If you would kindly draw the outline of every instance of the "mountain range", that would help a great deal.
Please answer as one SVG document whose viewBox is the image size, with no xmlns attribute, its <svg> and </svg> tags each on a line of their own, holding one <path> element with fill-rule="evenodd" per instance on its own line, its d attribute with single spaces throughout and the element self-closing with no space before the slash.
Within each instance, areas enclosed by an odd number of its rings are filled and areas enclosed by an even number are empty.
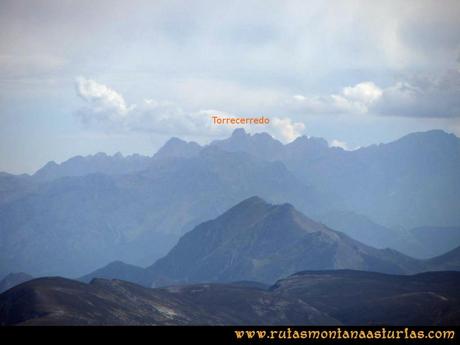
<svg viewBox="0 0 460 345">
<path fill-rule="evenodd" d="M 393 142 L 386 144 L 373 145 L 350 151 L 335 147 L 329 147 L 325 139 L 302 136 L 287 145 L 283 145 L 266 133 L 251 135 L 240 129 L 235 131 L 231 137 L 211 144 L 229 151 L 237 151 L 246 152 L 269 161 L 280 161 L 301 180 L 308 185 L 313 185 L 323 193 L 339 199 L 343 208 L 368 217 L 379 224 L 392 228 L 404 227 L 408 229 L 423 226 L 456 226 L 460 223 L 459 198 L 460 182 L 458 178 L 460 171 L 460 140 L 455 135 L 439 130 L 409 134 Z"/>
<path fill-rule="evenodd" d="M 205 147 L 173 137 L 153 157 L 97 154 L 93 156 L 75 157 L 61 164 L 49 163 L 33 175 L 0 174 L 0 275 L 21 271 L 37 276 L 48 275 L 81 276 L 117 260 L 145 267 L 166 254 L 183 235 L 204 221 L 215 218 L 240 201 L 256 194 L 271 203 L 289 203 L 308 217 L 367 245 L 381 249 L 389 247 L 418 258 L 440 255 L 459 246 L 460 145 L 457 136 L 440 131 L 411 134 L 389 144 L 374 145 L 350 151 L 329 147 L 324 139 L 302 136 L 285 146 L 266 133 L 250 135 L 239 128 L 227 139 L 215 141 Z"/>
</svg>

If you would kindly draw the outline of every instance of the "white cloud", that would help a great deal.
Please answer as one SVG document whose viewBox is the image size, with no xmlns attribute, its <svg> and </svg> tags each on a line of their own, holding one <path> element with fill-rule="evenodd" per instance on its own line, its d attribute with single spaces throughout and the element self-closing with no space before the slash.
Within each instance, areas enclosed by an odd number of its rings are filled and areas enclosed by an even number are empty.
<svg viewBox="0 0 460 345">
<path fill-rule="evenodd" d="M 195 134 L 209 126 L 210 118 L 209 111 L 186 112 L 174 103 L 167 101 L 160 101 L 152 99 L 145 99 L 142 103 L 128 105 L 122 94 L 114 90 L 108 86 L 91 79 L 77 78 L 77 91 L 79 96 L 86 102 L 85 106 L 77 111 L 77 116 L 88 126 L 95 125 L 105 130 L 133 131 L 180 135 Z"/>
<path fill-rule="evenodd" d="M 267 131 L 275 137 L 280 139 L 285 142 L 291 142 L 296 138 L 304 133 L 305 127 L 304 123 L 300 122 L 294 122 L 289 118 L 278 118 L 276 117 L 271 120 L 270 129 Z"/>
<path fill-rule="evenodd" d="M 368 82 L 362 82 L 354 86 L 349 87 L 345 87 L 342 92 L 343 96 L 350 100 L 356 101 L 365 104 L 370 104 L 374 102 L 379 99 L 382 95 L 382 90 L 372 82 L 366 81 Z"/>
<path fill-rule="evenodd" d="M 346 142 L 335 139 L 330 142 L 330 147 L 337 147 L 341 148 L 345 150 L 349 150 L 349 148 Z"/>
<path fill-rule="evenodd" d="M 123 96 L 114 90 L 107 86 L 90 79 L 86 79 L 80 76 L 77 80 L 77 89 L 78 95 L 84 99 L 90 107 L 93 114 L 102 118 L 108 116 L 114 120 L 122 120 L 131 109 L 127 106 Z"/>
<path fill-rule="evenodd" d="M 228 112 L 214 109 L 186 110 L 171 102 L 146 99 L 140 104 L 128 105 L 122 94 L 103 84 L 91 79 L 77 78 L 77 93 L 86 103 L 84 107 L 78 110 L 76 114 L 85 125 L 97 127 L 104 130 L 151 132 L 160 134 L 190 136 L 211 137 L 227 135 L 236 128 L 242 127 L 250 133 L 265 131 L 285 142 L 291 141 L 303 133 L 305 126 L 302 122 L 294 122 L 289 118 L 269 117 L 271 121 L 268 125 L 214 125 L 211 118 L 214 114 L 223 117 L 260 117 L 261 115 L 232 114 Z"/>
<path fill-rule="evenodd" d="M 340 93 L 327 95 L 294 95 L 285 103 L 290 110 L 306 114 L 367 114 L 406 117 L 444 118 L 460 117 L 460 71 L 452 70 L 441 77 L 421 78 L 422 77 L 398 81 L 392 85 L 383 88 L 370 81 L 361 82 L 355 85 L 344 87 Z"/>
<path fill-rule="evenodd" d="M 370 106 L 382 96 L 382 90 L 372 82 L 367 81 L 356 84 L 356 85 L 343 88 L 341 92 L 337 94 L 325 95 L 318 96 L 318 95 L 309 96 L 299 95 L 294 95 L 288 104 L 292 106 L 298 111 L 314 113 L 349 113 L 360 114 L 367 113 Z"/>
</svg>

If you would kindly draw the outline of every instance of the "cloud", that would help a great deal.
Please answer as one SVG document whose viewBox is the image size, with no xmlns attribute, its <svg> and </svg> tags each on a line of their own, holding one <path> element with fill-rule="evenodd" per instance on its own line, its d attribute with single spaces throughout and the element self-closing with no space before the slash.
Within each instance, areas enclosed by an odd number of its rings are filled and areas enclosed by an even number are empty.
<svg viewBox="0 0 460 345">
<path fill-rule="evenodd" d="M 343 150 L 350 151 L 358 150 L 362 146 L 351 146 L 346 142 L 341 140 L 335 139 L 331 141 L 330 140 L 329 146 L 332 147 L 342 148 Z"/>
<path fill-rule="evenodd" d="M 85 101 L 85 106 L 76 111 L 76 116 L 87 126 L 94 126 L 105 131 L 129 131 L 146 132 L 169 135 L 175 135 L 209 137 L 223 136 L 228 134 L 237 127 L 243 127 L 250 133 L 266 131 L 283 141 L 288 142 L 293 140 L 304 132 L 306 126 L 301 122 L 295 122 L 288 118 L 270 117 L 270 122 L 268 126 L 254 125 L 216 125 L 212 123 L 211 116 L 216 115 L 223 117 L 260 117 L 260 115 L 231 114 L 225 111 L 212 109 L 184 110 L 173 102 L 150 99 L 145 99 L 142 103 L 128 105 L 123 95 L 110 87 L 91 79 L 79 77 L 76 83 L 77 94 Z"/>
<path fill-rule="evenodd" d="M 142 103 L 128 105 L 122 94 L 108 86 L 91 79 L 86 79 L 81 77 L 77 79 L 77 93 L 85 102 L 85 106 L 78 110 L 76 114 L 85 125 L 89 126 L 93 125 L 102 129 L 107 130 L 151 132 L 162 134 L 172 134 L 181 135 L 194 134 L 206 127 L 209 120 L 209 111 L 186 112 L 172 102 L 166 101 L 159 101 L 152 99 L 145 99 Z"/>
<path fill-rule="evenodd" d="M 341 148 L 345 150 L 349 150 L 349 148 L 346 142 L 335 139 L 330 142 L 330 147 L 337 147 Z"/>
<path fill-rule="evenodd" d="M 91 79 L 86 79 L 80 76 L 77 80 L 77 92 L 80 97 L 85 100 L 88 106 L 82 114 L 91 115 L 84 119 L 87 123 L 92 120 L 99 121 L 103 121 L 110 120 L 123 122 L 123 120 L 127 115 L 129 111 L 133 109 L 133 107 L 129 108 L 126 103 L 122 95 L 105 85 L 99 83 Z"/>
<path fill-rule="evenodd" d="M 304 134 L 305 128 L 305 124 L 301 122 L 294 122 L 289 118 L 280 118 L 276 117 L 272 118 L 268 132 L 275 137 L 280 139 L 285 142 L 291 142 L 300 135 Z"/>
<path fill-rule="evenodd" d="M 333 113 L 337 114 L 348 113 L 360 114 L 367 113 L 372 105 L 382 97 L 382 90 L 372 82 L 368 81 L 364 81 L 353 86 L 348 86 L 342 89 L 341 93 L 328 95 L 311 95 L 307 96 L 301 95 L 294 95 L 288 104 L 292 106 L 294 110 L 312 113 Z"/>
<path fill-rule="evenodd" d="M 432 118 L 451 118 L 460 117 L 460 72 L 456 70 L 451 70 L 440 77 L 421 77 L 401 80 L 387 87 L 381 87 L 370 81 L 361 82 L 355 85 L 344 87 L 340 93 L 327 95 L 294 95 L 287 101 L 288 108 L 297 112 L 313 114 L 366 114 L 388 116 Z"/>
<path fill-rule="evenodd" d="M 435 78 L 420 78 L 407 81 L 400 81 L 393 85 L 384 89 L 381 97 L 372 110 L 381 115 L 427 118 L 456 118 L 460 117 L 460 71 L 452 70 L 441 77 Z"/>
<path fill-rule="evenodd" d="M 382 90 L 378 87 L 372 82 L 362 82 L 354 86 L 345 87 L 342 92 L 343 96 L 347 98 L 348 100 L 360 102 L 364 104 L 371 104 L 377 100 L 382 96 Z"/>
</svg>

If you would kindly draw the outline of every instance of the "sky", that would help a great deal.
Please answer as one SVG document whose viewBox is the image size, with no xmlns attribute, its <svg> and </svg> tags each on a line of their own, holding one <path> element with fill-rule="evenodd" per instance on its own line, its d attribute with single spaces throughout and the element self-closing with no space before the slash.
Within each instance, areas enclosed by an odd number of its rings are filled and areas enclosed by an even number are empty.
<svg viewBox="0 0 460 345">
<path fill-rule="evenodd" d="M 411 132 L 442 129 L 460 137 L 460 1 L 272 1 L 268 0 L 252 1 L 160 1 L 72 0 L 44 1 L 1 0 L 0 5 L 0 170 L 12 173 L 32 173 L 50 160 L 61 162 L 73 156 L 93 154 L 97 152 L 152 155 L 169 137 L 174 136 L 204 144 L 229 135 L 234 127 L 212 125 L 211 115 L 234 117 L 266 116 L 272 121 L 266 126 L 245 126 L 249 132 L 266 131 L 283 142 L 290 142 L 300 135 L 324 137 L 333 145 L 351 149 L 377 143 L 391 141 Z"/>
</svg>

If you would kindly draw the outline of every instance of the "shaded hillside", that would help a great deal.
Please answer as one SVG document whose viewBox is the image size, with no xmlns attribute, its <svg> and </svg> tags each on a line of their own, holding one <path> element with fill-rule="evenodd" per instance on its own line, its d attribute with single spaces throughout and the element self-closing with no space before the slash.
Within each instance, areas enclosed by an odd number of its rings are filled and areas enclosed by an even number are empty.
<svg viewBox="0 0 460 345">
<path fill-rule="evenodd" d="M 460 293 L 458 287 L 460 283 L 460 272 L 431 272 L 408 276 L 389 275 L 370 272 L 348 271 L 328 271 L 323 272 L 302 272 L 291 276 L 276 283 L 271 289 L 273 293 L 297 298 L 312 305 L 348 325 L 458 325 L 460 321 Z"/>
<path fill-rule="evenodd" d="M 224 282 L 240 280 L 252 280 L 269 283 L 300 270 L 353 269 L 393 273 L 409 273 L 422 270 L 423 266 L 421 262 L 390 249 L 380 250 L 367 246 L 308 218 L 289 204 L 275 205 L 269 204 L 257 197 L 252 197 L 240 203 L 215 219 L 201 224 L 181 238 L 177 245 L 163 258 L 147 269 L 152 277 L 153 284 L 158 286 L 166 284 L 215 281 Z"/>
<path fill-rule="evenodd" d="M 425 261 L 426 265 L 429 270 L 437 271 L 442 270 L 453 270 L 457 271 L 460 270 L 460 247 L 458 247 L 442 255 L 426 260 Z"/>
<path fill-rule="evenodd" d="M 0 325 L 287 325 L 436 325 L 458 325 L 460 321 L 460 296 L 458 290 L 460 282 L 460 272 L 434 272 L 408 276 L 391 275 L 359 271 L 318 271 L 298 273 L 279 281 L 268 290 L 235 284 L 204 284 L 152 289 L 121 281 L 97 279 L 88 284 L 61 278 L 40 278 L 22 284 L 0 295 Z"/>
<path fill-rule="evenodd" d="M 98 279 L 86 284 L 62 278 L 41 278 L 20 285 L 0 296 L 0 325 L 22 324 L 27 325 L 190 325 L 283 324 L 338 324 L 335 320 L 304 303 L 284 297 L 278 297 L 271 293 L 261 289 L 231 285 L 200 285 L 162 289 L 149 289 L 131 283 L 115 280 L 110 281 Z"/>
</svg>

